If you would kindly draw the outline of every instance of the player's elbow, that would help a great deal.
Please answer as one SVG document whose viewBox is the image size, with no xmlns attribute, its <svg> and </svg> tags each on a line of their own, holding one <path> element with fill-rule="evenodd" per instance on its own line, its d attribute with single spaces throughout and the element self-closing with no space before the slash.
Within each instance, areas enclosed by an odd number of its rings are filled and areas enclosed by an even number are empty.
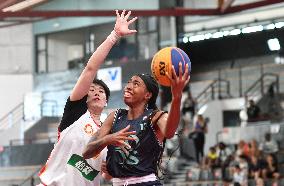
<svg viewBox="0 0 284 186">
<path fill-rule="evenodd" d="M 89 151 L 85 150 L 84 151 L 82 154 L 83 158 L 85 159 L 89 159 L 90 157 L 89 158 L 88 152 Z"/>
<path fill-rule="evenodd" d="M 93 66 L 89 65 L 88 64 L 85 68 L 85 71 L 88 72 L 92 73 L 96 70 Z"/>
</svg>

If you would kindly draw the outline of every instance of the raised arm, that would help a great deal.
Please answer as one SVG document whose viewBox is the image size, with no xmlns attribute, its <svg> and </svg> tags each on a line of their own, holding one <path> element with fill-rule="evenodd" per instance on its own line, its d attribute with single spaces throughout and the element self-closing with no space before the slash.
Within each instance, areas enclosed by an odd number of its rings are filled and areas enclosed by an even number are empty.
<svg viewBox="0 0 284 186">
<path fill-rule="evenodd" d="M 161 134 L 164 138 L 172 138 L 174 135 L 178 127 L 180 120 L 180 109 L 182 94 L 182 92 L 184 88 L 189 81 L 190 77 L 189 76 L 188 69 L 188 65 L 187 63 L 185 68 L 186 70 L 185 72 L 182 76 L 182 66 L 180 62 L 179 64 L 179 73 L 177 76 L 176 74 L 173 66 L 172 69 L 173 74 L 171 75 L 167 74 L 167 76 L 171 81 L 171 85 L 172 99 L 170 109 L 168 114 L 164 114 L 159 120 L 157 123 L 159 127 Z"/>
<path fill-rule="evenodd" d="M 84 159 L 88 159 L 93 157 L 97 155 L 108 145 L 113 145 L 121 147 L 123 149 L 128 148 L 132 148 L 124 141 L 129 140 L 135 140 L 134 138 L 130 137 L 129 136 L 136 133 L 137 132 L 133 131 L 128 132 L 130 125 L 125 128 L 115 133 L 111 134 L 109 134 L 111 130 L 113 121 L 114 119 L 115 112 L 114 112 L 110 114 L 101 127 L 94 135 L 90 140 L 85 148 L 83 153 L 83 157 Z"/>
<path fill-rule="evenodd" d="M 120 37 L 133 34 L 137 32 L 136 30 L 131 30 L 129 29 L 129 25 L 133 23 L 137 18 L 138 17 L 132 18 L 132 19 L 128 21 L 129 16 L 131 15 L 131 11 L 130 11 L 125 15 L 126 11 L 124 9 L 120 16 L 117 10 L 116 11 L 116 15 L 117 15 L 114 29 L 111 33 L 106 39 L 96 50 L 92 55 L 89 60 L 86 66 L 82 72 L 78 80 L 71 93 L 70 98 L 71 101 L 74 101 L 82 99 L 88 92 L 93 80 L 94 79 L 99 68 L 106 58 L 106 57 L 113 46 Z"/>
</svg>

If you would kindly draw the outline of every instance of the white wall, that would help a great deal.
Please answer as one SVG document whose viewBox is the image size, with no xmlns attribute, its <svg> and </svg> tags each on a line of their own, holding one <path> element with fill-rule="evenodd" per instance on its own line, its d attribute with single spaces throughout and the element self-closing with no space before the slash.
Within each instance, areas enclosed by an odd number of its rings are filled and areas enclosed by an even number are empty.
<svg viewBox="0 0 284 186">
<path fill-rule="evenodd" d="M 0 131 L 0 145 L 3 146 L 9 146 L 11 140 L 16 140 L 23 139 L 23 126 L 22 126 L 24 122 L 22 121 L 18 121 L 20 122 L 17 122 L 11 127 L 6 130 L 2 131 Z"/>
<path fill-rule="evenodd" d="M 210 102 L 204 106 L 206 107 L 206 108 L 203 113 L 200 113 L 206 118 L 207 116 L 210 120 L 210 121 L 208 125 L 208 133 L 206 134 L 205 147 L 205 152 L 208 152 L 209 147 L 216 145 L 217 141 L 216 137 L 217 133 L 223 130 L 223 111 L 228 110 L 234 110 L 243 109 L 245 104 L 243 98 L 234 98 L 236 99 L 217 100 Z"/>
<path fill-rule="evenodd" d="M 60 71 L 68 69 L 68 62 L 67 64 L 68 56 L 68 48 L 69 44 L 66 41 L 49 39 L 48 42 L 48 60 L 49 64 L 48 65 L 49 71 Z"/>
<path fill-rule="evenodd" d="M 32 24 L 24 24 L 22 25 L 12 26 L 10 27 L 0 28 L 0 74 L 19 73 L 31 73 L 33 68 L 32 57 L 33 45 Z"/>
<path fill-rule="evenodd" d="M 3 75 L 0 74 L 0 85 L 1 89 L 0 94 L 0 118 L 1 118 L 15 107 L 20 103 L 22 102 L 24 97 L 25 93 L 30 92 L 32 91 L 33 85 L 33 78 L 32 74 L 25 74 L 15 75 L 11 74 Z"/>
<path fill-rule="evenodd" d="M 85 40 L 88 38 L 83 38 L 88 35 L 86 29 L 77 29 L 63 32 L 53 33 L 48 35 L 48 66 L 49 72 L 53 72 L 64 71 L 68 69 L 68 61 L 76 59 L 83 57 L 84 53 L 83 48 L 84 48 Z M 94 40 L 93 47 L 92 51 L 94 51 L 105 39 L 113 29 L 114 23 L 98 25 L 88 29 L 90 33 L 94 34 Z M 39 60 L 40 66 L 40 71 L 45 71 L 45 53 L 42 53 L 41 57 Z M 132 42 L 131 39 L 134 40 L 134 36 L 130 36 L 132 37 L 127 37 L 128 42 Z M 44 45 L 44 41 L 41 41 L 41 45 Z"/>
<path fill-rule="evenodd" d="M 160 34 L 160 42 L 159 44 L 161 48 L 169 46 L 176 46 L 176 32 L 175 17 L 171 16 L 172 17 L 160 17 L 159 20 L 160 28 L 159 32 Z"/>
</svg>

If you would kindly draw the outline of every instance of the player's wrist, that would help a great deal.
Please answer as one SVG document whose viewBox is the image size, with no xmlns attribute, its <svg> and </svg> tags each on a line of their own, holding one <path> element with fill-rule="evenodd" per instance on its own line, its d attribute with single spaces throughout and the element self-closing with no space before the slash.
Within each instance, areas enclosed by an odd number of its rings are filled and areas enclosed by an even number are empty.
<svg viewBox="0 0 284 186">
<path fill-rule="evenodd" d="M 114 29 L 107 38 L 114 44 L 120 39 L 120 37 L 116 31 Z"/>
<path fill-rule="evenodd" d="M 113 144 L 112 135 L 112 134 L 109 134 L 105 136 L 104 139 L 104 145 L 105 143 L 107 147 L 109 145 L 113 145 L 112 142 Z"/>
<path fill-rule="evenodd" d="M 172 93 L 173 97 L 172 95 L 172 100 L 176 101 L 180 101 L 182 98 L 182 94 L 176 93 Z"/>
</svg>

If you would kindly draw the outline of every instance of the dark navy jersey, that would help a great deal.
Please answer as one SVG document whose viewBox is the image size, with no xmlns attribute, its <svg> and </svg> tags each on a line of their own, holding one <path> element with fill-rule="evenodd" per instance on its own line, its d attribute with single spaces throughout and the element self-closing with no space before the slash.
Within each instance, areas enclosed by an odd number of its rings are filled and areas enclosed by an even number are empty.
<svg viewBox="0 0 284 186">
<path fill-rule="evenodd" d="M 131 149 L 128 149 L 128 154 L 125 153 L 118 147 L 110 145 L 108 146 L 107 161 L 107 168 L 110 175 L 116 178 L 130 177 L 135 176 L 139 177 L 151 174 L 156 173 L 157 169 L 158 161 L 159 157 L 163 150 L 163 146 L 158 140 L 155 133 L 151 123 L 152 113 L 154 113 L 152 109 L 146 110 L 139 118 L 132 120 L 127 120 L 127 115 L 128 111 L 124 109 L 119 109 L 114 116 L 114 120 L 112 128 L 111 133 L 114 133 L 130 125 L 129 131 L 136 131 L 136 134 L 130 136 L 136 139 L 133 141 L 126 141 L 131 147 Z"/>
</svg>

